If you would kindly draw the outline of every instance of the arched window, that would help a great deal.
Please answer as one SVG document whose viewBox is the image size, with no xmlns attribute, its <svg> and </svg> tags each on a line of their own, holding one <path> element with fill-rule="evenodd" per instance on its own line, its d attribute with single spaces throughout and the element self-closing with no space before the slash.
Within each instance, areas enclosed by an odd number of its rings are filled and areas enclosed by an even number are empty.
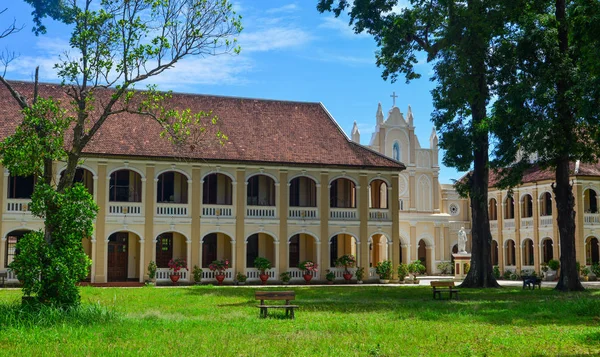
<svg viewBox="0 0 600 357">
<path fill-rule="evenodd" d="M 400 154 L 401 154 L 400 150 L 400 146 L 398 142 L 394 142 L 393 147 L 393 159 L 399 161 L 400 161 Z"/>
</svg>

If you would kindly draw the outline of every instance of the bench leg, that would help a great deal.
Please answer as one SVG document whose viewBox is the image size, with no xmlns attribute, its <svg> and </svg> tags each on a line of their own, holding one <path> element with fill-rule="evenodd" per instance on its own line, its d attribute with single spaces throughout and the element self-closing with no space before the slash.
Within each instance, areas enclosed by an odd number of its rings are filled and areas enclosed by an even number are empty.
<svg viewBox="0 0 600 357">
<path fill-rule="evenodd" d="M 260 312 L 261 319 L 262 318 L 266 318 L 267 316 L 267 308 L 261 307 Z"/>
<path fill-rule="evenodd" d="M 292 308 L 291 309 L 291 319 L 295 319 L 294 310 L 296 309 Z"/>
</svg>

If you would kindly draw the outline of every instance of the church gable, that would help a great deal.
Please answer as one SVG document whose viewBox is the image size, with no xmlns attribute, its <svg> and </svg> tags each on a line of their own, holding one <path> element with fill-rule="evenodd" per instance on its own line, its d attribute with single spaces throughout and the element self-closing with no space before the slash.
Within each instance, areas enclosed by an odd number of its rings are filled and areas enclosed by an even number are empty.
<svg viewBox="0 0 600 357">
<path fill-rule="evenodd" d="M 387 126 L 394 127 L 407 127 L 408 125 L 398 107 L 393 107 L 390 111 L 386 120 L 384 124 Z"/>
</svg>

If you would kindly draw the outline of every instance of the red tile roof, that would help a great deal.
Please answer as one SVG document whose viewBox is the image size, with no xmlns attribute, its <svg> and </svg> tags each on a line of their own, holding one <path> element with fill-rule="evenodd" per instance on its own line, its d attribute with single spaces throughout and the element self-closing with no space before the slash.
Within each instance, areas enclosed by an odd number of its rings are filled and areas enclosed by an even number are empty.
<svg viewBox="0 0 600 357">
<path fill-rule="evenodd" d="M 159 137 L 161 126 L 148 117 L 124 113 L 110 117 L 84 150 L 85 154 L 96 156 L 115 156 L 165 158 L 182 158 L 190 160 L 285 164 L 309 166 L 342 166 L 402 170 L 404 165 L 349 140 L 321 103 L 314 103 L 282 101 L 174 93 L 168 105 L 177 109 L 189 108 L 194 112 L 212 110 L 219 120 L 217 125 L 210 125 L 199 145 L 181 147 Z M 21 120 L 18 105 L 2 85 L 0 91 L 0 139 L 10 135 Z M 58 98 L 64 103 L 68 101 L 63 88 L 56 84 L 40 84 L 40 96 Z M 33 85 L 29 82 L 11 82 L 25 96 L 32 96 Z M 213 137 L 218 127 L 230 139 L 222 145 Z M 99 90 L 96 95 L 99 100 L 109 97 L 113 90 Z"/>
<path fill-rule="evenodd" d="M 525 183 L 537 182 L 547 180 L 555 180 L 555 171 L 548 169 L 543 170 L 538 167 L 534 167 L 527 170 L 526 171 L 523 176 L 522 182 Z M 577 174 L 575 171 L 576 164 L 572 162 L 570 165 L 570 176 L 600 176 L 600 162 L 596 163 L 580 163 Z M 490 170 L 489 184 L 488 187 L 494 187 L 498 181 L 498 174 Z"/>
</svg>

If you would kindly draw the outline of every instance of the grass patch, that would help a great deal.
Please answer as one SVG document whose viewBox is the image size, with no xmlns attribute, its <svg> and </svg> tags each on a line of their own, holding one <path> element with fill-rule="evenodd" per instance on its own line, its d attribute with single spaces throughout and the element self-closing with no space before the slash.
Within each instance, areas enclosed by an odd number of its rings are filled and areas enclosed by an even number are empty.
<svg viewBox="0 0 600 357">
<path fill-rule="evenodd" d="M 490 290 L 462 290 L 460 301 L 434 301 L 429 287 L 289 287 L 296 292 L 298 308 L 295 320 L 285 319 L 283 311 L 270 311 L 268 319 L 260 319 L 254 296 L 254 288 L 200 286 L 185 288 L 100 289 L 87 287 L 82 289 L 83 309 L 62 314 L 52 310 L 34 314 L 20 311 L 13 301 L 20 299 L 20 291 L 0 291 L 0 355 L 139 355 L 250 356 L 325 356 L 486 355 L 600 355 L 600 290 L 571 294 L 561 294 L 548 289 L 534 291 L 509 288 Z"/>
</svg>

